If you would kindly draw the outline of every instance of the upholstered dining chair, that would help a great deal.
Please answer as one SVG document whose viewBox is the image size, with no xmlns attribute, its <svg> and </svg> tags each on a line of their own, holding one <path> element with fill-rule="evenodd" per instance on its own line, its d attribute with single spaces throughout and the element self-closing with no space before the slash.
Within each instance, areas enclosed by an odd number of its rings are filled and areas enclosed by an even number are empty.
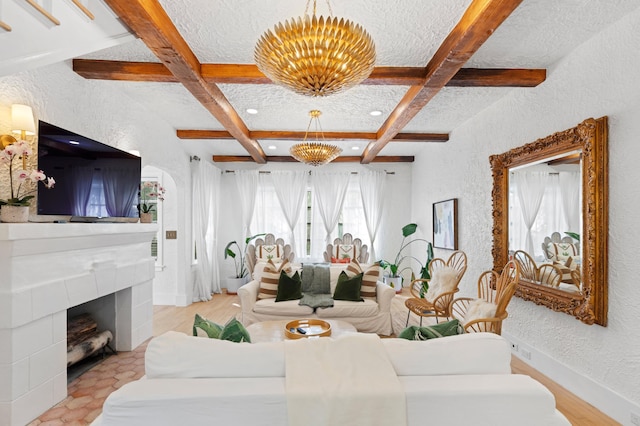
<svg viewBox="0 0 640 426">
<path fill-rule="evenodd" d="M 345 259 L 356 259 L 359 263 L 363 264 L 367 263 L 369 258 L 368 247 L 366 244 L 362 244 L 361 239 L 355 238 L 349 233 L 345 233 L 342 238 L 336 238 L 332 244 L 328 244 L 323 255 L 325 262 L 335 263 L 341 261 L 348 263 Z"/>
<path fill-rule="evenodd" d="M 508 317 L 507 307 L 515 291 L 520 278 L 520 272 L 518 263 L 512 260 L 507 263 L 500 274 L 494 271 L 486 271 L 481 274 L 478 280 L 478 298 L 455 298 L 451 304 L 451 316 L 460 321 L 466 332 L 491 332 L 497 334 L 501 334 L 502 322 Z"/>
<path fill-rule="evenodd" d="M 449 319 L 450 315 L 450 304 L 453 299 L 454 294 L 459 291 L 459 284 L 467 268 L 467 255 L 462 251 L 454 251 L 447 261 L 440 258 L 436 258 L 431 261 L 429 265 L 430 279 L 417 279 L 412 281 L 409 287 L 412 297 L 405 301 L 405 305 L 408 309 L 407 320 L 406 324 L 407 326 L 412 312 L 420 318 L 420 325 L 422 325 L 422 319 L 426 317 L 435 317 L 437 323 L 441 317 Z M 421 289 L 426 281 L 429 285 L 429 289 L 426 293 L 422 294 Z"/>
<path fill-rule="evenodd" d="M 256 239 L 254 243 L 248 245 L 246 252 L 245 262 L 250 275 L 252 275 L 258 261 L 262 260 L 266 261 L 271 259 L 275 262 L 287 259 L 291 262 L 293 262 L 295 255 L 292 250 L 290 244 L 285 244 L 283 238 L 276 238 L 273 234 L 269 233 L 262 238 Z"/>
<path fill-rule="evenodd" d="M 548 263 L 538 266 L 533 259 L 526 251 L 519 250 L 514 253 L 514 260 L 518 265 L 520 270 L 521 278 L 548 286 L 557 288 L 563 278 L 563 272 L 557 265 Z"/>
</svg>

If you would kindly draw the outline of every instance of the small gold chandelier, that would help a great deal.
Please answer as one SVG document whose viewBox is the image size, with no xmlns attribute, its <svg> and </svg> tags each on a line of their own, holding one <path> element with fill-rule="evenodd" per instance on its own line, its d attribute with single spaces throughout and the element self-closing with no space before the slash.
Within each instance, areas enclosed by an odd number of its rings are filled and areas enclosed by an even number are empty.
<svg viewBox="0 0 640 426">
<path fill-rule="evenodd" d="M 307 14 L 310 0 L 308 0 L 304 16 L 277 24 L 272 31 L 268 30 L 263 34 L 256 46 L 254 57 L 259 70 L 275 83 L 307 96 L 325 96 L 346 90 L 360 83 L 372 73 L 376 59 L 375 46 L 370 36 L 361 26 L 342 18 L 316 16 L 316 0 L 313 0 L 313 16 Z M 330 15 L 332 15 L 331 6 L 327 0 Z"/>
<path fill-rule="evenodd" d="M 321 135 L 324 141 L 324 136 L 321 129 L 319 119 L 321 111 L 317 110 L 313 110 L 309 113 L 311 117 L 302 143 L 293 145 L 290 149 L 290 153 L 298 161 L 314 166 L 324 165 L 330 162 L 340 155 L 342 149 L 334 145 L 324 143 L 320 143 L 318 135 Z M 307 142 L 307 137 L 312 124 L 315 119 L 315 128 L 316 142 Z"/>
</svg>

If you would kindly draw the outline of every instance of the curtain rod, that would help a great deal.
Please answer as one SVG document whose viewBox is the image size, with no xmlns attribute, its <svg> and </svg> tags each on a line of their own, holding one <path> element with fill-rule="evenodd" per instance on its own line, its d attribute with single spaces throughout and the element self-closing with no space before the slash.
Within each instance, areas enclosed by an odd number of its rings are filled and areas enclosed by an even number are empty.
<svg viewBox="0 0 640 426">
<path fill-rule="evenodd" d="M 384 170 L 384 172 L 388 175 L 395 175 L 395 172 L 391 171 L 388 171 Z M 271 171 L 258 171 L 259 174 L 271 174 Z M 235 170 L 224 170 L 224 173 L 235 173 Z M 359 173 L 357 172 L 351 172 L 351 174 L 353 174 L 357 175 Z M 307 173 L 311 174 L 311 170 Z"/>
</svg>

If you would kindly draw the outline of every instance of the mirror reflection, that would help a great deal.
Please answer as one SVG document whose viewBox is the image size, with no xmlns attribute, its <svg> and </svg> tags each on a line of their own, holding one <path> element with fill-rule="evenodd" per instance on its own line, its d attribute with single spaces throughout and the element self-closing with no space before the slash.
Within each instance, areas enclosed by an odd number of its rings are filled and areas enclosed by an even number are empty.
<svg viewBox="0 0 640 426">
<path fill-rule="evenodd" d="M 508 241 L 509 255 L 520 264 L 523 279 L 529 282 L 573 293 L 582 293 L 582 283 L 580 234 L 582 227 L 581 149 L 509 169 L 508 230 Z"/>
</svg>

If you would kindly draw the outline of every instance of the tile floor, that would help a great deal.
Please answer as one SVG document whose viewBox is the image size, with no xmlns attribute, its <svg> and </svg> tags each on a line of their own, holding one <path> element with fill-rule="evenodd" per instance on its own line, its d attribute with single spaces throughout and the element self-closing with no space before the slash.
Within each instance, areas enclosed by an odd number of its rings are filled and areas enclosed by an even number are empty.
<svg viewBox="0 0 640 426">
<path fill-rule="evenodd" d="M 104 401 L 110 393 L 127 383 L 141 378 L 144 374 L 144 356 L 147 342 L 130 352 L 122 352 L 109 357 L 103 362 L 99 364 L 77 378 L 68 385 L 68 396 L 62 401 L 32 422 L 27 426 L 84 426 L 90 424 L 101 412 Z"/>
</svg>

